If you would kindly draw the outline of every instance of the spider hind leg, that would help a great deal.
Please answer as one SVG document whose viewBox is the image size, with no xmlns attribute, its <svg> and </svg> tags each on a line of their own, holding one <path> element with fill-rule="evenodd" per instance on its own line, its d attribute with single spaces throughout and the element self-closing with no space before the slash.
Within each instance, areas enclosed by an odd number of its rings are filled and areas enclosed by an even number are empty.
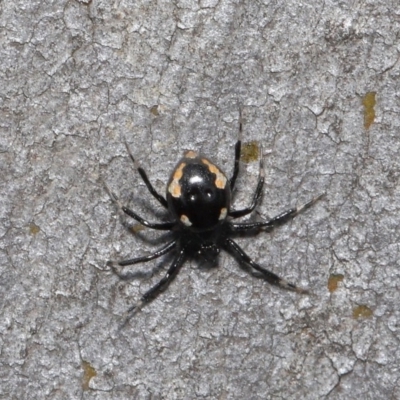
<svg viewBox="0 0 400 400">
<path fill-rule="evenodd" d="M 165 197 L 158 193 L 151 183 L 145 171 L 138 163 L 135 159 L 133 155 L 127 142 L 125 140 L 125 146 L 131 159 L 139 173 L 147 188 L 152 195 L 164 208 L 168 208 L 168 205 L 166 200 Z"/>
<path fill-rule="evenodd" d="M 159 230 L 171 230 L 175 226 L 175 222 L 170 222 L 156 223 L 150 222 L 139 216 L 139 215 L 122 204 L 117 195 L 110 189 L 108 185 L 104 182 L 105 188 L 113 202 L 117 205 L 119 214 L 122 219 L 124 220 L 125 214 L 129 216 L 137 221 L 144 226 L 152 229 Z"/>
</svg>

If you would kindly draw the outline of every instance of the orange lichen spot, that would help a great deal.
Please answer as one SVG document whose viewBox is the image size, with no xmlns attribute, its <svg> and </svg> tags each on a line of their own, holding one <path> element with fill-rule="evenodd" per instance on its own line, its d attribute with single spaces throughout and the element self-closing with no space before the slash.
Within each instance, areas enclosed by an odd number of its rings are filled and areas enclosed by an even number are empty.
<svg viewBox="0 0 400 400">
<path fill-rule="evenodd" d="M 158 105 L 155 105 L 151 107 L 150 112 L 155 116 L 159 116 L 159 114 Z"/>
<path fill-rule="evenodd" d="M 89 385 L 90 381 L 93 377 L 97 376 L 97 373 L 94 367 L 92 367 L 90 363 L 86 361 L 83 360 L 81 365 L 83 370 L 82 387 L 84 391 L 90 390 L 89 389 Z"/>
<path fill-rule="evenodd" d="M 146 229 L 146 227 L 139 223 L 137 224 L 135 224 L 130 227 L 130 231 L 135 234 Z"/>
<path fill-rule="evenodd" d="M 186 226 L 191 226 L 192 224 L 188 217 L 185 215 L 181 215 L 180 219 L 182 223 Z"/>
<path fill-rule="evenodd" d="M 370 127 L 373 123 L 375 118 L 375 110 L 374 108 L 376 104 L 376 92 L 368 92 L 363 98 L 362 102 L 364 106 L 364 125 L 365 129 L 369 129 Z"/>
<path fill-rule="evenodd" d="M 226 185 L 227 179 L 223 173 L 212 163 L 208 160 L 204 158 L 202 158 L 202 162 L 206 165 L 207 165 L 210 172 L 216 175 L 215 183 L 216 187 L 220 189 L 224 189 Z"/>
<path fill-rule="evenodd" d="M 40 232 L 40 227 L 33 223 L 32 222 L 29 226 L 29 228 L 30 234 L 35 235 Z"/>
<path fill-rule="evenodd" d="M 183 175 L 183 170 L 186 165 L 186 163 L 181 163 L 176 169 L 172 177 L 172 180 L 168 188 L 169 193 L 174 197 L 178 199 L 181 195 L 181 186 L 179 182 Z"/>
<path fill-rule="evenodd" d="M 344 275 L 340 274 L 331 274 L 328 280 L 328 289 L 331 293 L 337 290 L 339 281 L 340 282 L 343 281 L 344 277 Z"/>
<path fill-rule="evenodd" d="M 224 220 L 226 218 L 227 214 L 227 208 L 223 207 L 225 208 L 222 208 L 220 213 L 219 220 Z"/>
<path fill-rule="evenodd" d="M 195 151 L 189 150 L 191 151 L 186 152 L 184 156 L 187 158 L 193 159 L 197 157 L 198 155 Z"/>
<path fill-rule="evenodd" d="M 364 318 L 368 318 L 372 316 L 373 315 L 373 311 L 368 307 L 364 305 L 357 305 L 353 310 L 353 318 L 355 319 Z"/>
<path fill-rule="evenodd" d="M 259 146 L 257 141 L 252 141 L 248 142 L 242 143 L 241 150 L 241 160 L 246 163 L 248 163 L 253 162 L 258 160 L 260 151 L 259 150 Z"/>
</svg>

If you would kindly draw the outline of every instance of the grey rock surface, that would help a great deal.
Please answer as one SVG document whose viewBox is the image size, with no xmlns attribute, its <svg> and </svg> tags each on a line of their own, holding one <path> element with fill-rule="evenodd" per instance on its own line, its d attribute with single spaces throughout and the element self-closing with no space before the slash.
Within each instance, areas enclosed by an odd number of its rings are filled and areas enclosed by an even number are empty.
<svg viewBox="0 0 400 400">
<path fill-rule="evenodd" d="M 400 281 L 399 257 L 400 96 L 400 6 L 398 1 L 334 1 L 298 2 L 203 0 L 195 1 L 67 1 L 7 0 L 0 3 L 0 245 L 0 399 L 395 399 L 399 397 Z M 186 263 L 170 288 L 135 316 L 124 329 L 118 329 L 123 314 L 164 272 L 170 258 L 133 267 L 139 279 L 120 281 L 106 266 L 107 260 L 128 258 L 151 252 L 160 245 L 159 233 L 147 229 L 134 234 L 124 228 L 102 182 L 103 178 L 125 203 L 150 220 L 165 220 L 166 215 L 149 193 L 131 162 L 124 146 L 125 139 L 159 191 L 164 191 L 169 174 L 185 149 L 200 150 L 231 174 L 234 145 L 238 135 L 238 106 L 243 106 L 243 141 L 262 143 L 265 155 L 266 185 L 263 200 L 254 218 L 267 218 L 326 191 L 325 198 L 281 228 L 238 241 L 257 262 L 290 281 L 313 290 L 311 297 L 284 291 L 246 273 L 229 255 L 221 254 L 218 268 L 202 269 L 196 259 Z M 243 164 L 235 195 L 235 208 L 248 204 L 257 182 L 258 162 Z"/>
</svg>

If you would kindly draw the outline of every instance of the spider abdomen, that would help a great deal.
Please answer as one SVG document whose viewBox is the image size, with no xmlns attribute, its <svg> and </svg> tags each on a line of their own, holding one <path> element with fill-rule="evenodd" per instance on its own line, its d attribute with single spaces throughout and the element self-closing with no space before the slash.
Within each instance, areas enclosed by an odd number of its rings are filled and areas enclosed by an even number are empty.
<svg viewBox="0 0 400 400">
<path fill-rule="evenodd" d="M 213 229 L 218 225 L 225 221 L 229 211 L 231 198 L 231 193 L 229 181 L 221 169 L 206 158 L 190 150 L 179 162 L 172 173 L 167 186 L 167 196 L 168 208 L 173 217 L 177 219 L 183 227 L 195 231 L 204 231 Z"/>
</svg>

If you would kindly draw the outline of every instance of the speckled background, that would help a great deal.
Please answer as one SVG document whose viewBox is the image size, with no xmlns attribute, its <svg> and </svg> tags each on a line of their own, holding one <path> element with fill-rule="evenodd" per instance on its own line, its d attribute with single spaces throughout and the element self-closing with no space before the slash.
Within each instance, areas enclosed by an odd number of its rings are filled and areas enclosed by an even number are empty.
<svg viewBox="0 0 400 400">
<path fill-rule="evenodd" d="M 399 388 L 400 291 L 399 244 L 400 7 L 397 1 L 283 1 L 79 1 L 7 0 L 0 3 L 0 240 L 0 399 L 397 399 Z M 121 281 L 106 268 L 106 260 L 145 255 L 160 245 L 159 232 L 144 230 L 135 235 L 125 229 L 100 179 L 104 179 L 126 204 L 153 221 L 167 217 L 147 191 L 122 144 L 125 138 L 157 189 L 163 192 L 170 172 L 185 149 L 201 150 L 231 174 L 235 141 L 238 136 L 238 105 L 243 106 L 243 140 L 262 143 L 265 155 L 266 185 L 263 200 L 254 218 L 268 218 L 325 190 L 327 195 L 312 208 L 273 232 L 237 240 L 256 261 L 288 280 L 313 291 L 313 297 L 284 291 L 248 274 L 227 254 L 220 255 L 219 268 L 203 269 L 195 260 L 188 262 L 166 292 L 136 315 L 124 329 L 117 330 L 121 315 L 165 272 L 169 258 L 133 267 L 140 277 L 130 282 Z M 247 205 L 257 182 L 258 162 L 243 164 L 234 199 L 236 208 Z"/>
</svg>

